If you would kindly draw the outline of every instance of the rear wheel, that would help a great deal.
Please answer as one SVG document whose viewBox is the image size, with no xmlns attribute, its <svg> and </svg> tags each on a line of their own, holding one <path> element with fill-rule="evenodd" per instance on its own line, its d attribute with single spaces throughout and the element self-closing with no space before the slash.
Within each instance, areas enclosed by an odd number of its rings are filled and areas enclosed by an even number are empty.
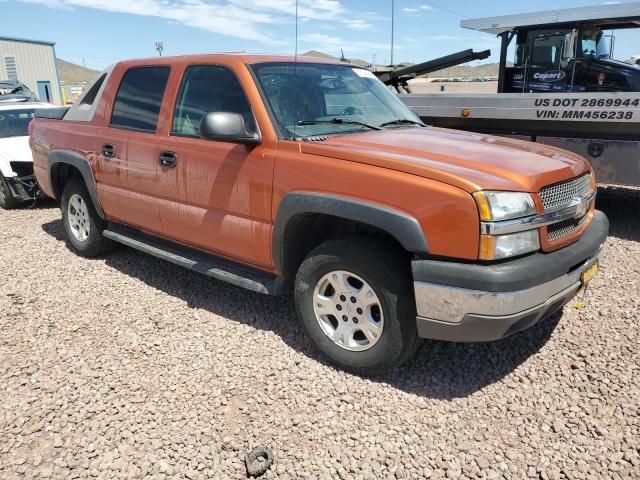
<svg viewBox="0 0 640 480">
<path fill-rule="evenodd" d="M 87 257 L 97 256 L 107 252 L 113 248 L 113 242 L 101 235 L 107 224 L 97 214 L 85 185 L 80 179 L 73 177 L 66 184 L 62 195 L 61 204 L 63 223 L 69 242 L 80 255 Z"/>
<path fill-rule="evenodd" d="M 393 370 L 413 355 L 419 344 L 416 325 L 415 305 L 407 266 L 390 250 L 363 239 L 330 240 L 312 251 L 300 266 L 295 283 L 295 301 L 297 313 L 314 345 L 333 362 L 343 369 L 365 375 L 377 375 Z"/>
<path fill-rule="evenodd" d="M 7 210 L 14 209 L 21 205 L 21 201 L 14 197 L 3 175 L 0 173 L 0 208 Z"/>
</svg>

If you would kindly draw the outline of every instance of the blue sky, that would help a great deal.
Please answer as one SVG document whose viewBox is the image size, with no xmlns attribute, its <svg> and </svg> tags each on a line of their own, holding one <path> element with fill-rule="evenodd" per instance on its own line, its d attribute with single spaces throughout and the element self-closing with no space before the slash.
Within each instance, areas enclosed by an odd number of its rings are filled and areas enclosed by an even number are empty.
<svg viewBox="0 0 640 480">
<path fill-rule="evenodd" d="M 164 41 L 165 55 L 225 51 L 241 51 L 261 53 L 293 53 L 295 42 L 295 0 L 0 0 L 2 19 L 1 35 L 54 41 L 58 57 L 99 70 L 120 59 L 155 56 L 155 41 Z M 576 0 L 539 0 L 530 3 L 501 0 L 470 1 L 466 0 L 395 0 L 396 20 L 395 61 L 422 61 L 468 48 L 492 50 L 494 61 L 499 51 L 499 42 L 491 35 L 460 29 L 461 19 L 562 8 L 623 2 Z M 341 47 L 347 57 L 386 63 L 390 61 L 390 34 L 391 0 L 299 0 L 298 47 L 300 53 L 314 48 L 339 57 Z M 640 52 L 640 29 L 632 36 L 626 34 L 617 41 L 616 57 L 625 59 Z"/>
</svg>

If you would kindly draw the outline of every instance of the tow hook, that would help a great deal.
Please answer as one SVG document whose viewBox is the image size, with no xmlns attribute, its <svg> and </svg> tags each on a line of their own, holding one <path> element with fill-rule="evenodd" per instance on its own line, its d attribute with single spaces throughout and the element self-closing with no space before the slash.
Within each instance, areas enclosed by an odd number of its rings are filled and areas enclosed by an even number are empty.
<svg viewBox="0 0 640 480">
<path fill-rule="evenodd" d="M 248 475 L 252 477 L 258 477 L 262 475 L 270 468 L 273 463 L 274 457 L 272 450 L 265 447 L 257 447 L 245 455 L 245 463 Z"/>
</svg>

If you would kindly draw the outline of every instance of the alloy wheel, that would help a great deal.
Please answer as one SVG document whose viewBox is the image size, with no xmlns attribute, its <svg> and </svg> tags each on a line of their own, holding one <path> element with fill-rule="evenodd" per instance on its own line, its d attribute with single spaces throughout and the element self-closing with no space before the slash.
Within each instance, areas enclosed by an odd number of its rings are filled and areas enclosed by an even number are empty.
<svg viewBox="0 0 640 480">
<path fill-rule="evenodd" d="M 383 332 L 384 324 L 384 315 L 380 299 L 374 290 L 365 280 L 351 272 L 339 270 L 327 273 L 316 284 L 313 295 L 314 309 L 316 320 L 327 337 L 340 347 L 350 351 L 364 351 L 373 347 L 379 340 Z"/>
</svg>

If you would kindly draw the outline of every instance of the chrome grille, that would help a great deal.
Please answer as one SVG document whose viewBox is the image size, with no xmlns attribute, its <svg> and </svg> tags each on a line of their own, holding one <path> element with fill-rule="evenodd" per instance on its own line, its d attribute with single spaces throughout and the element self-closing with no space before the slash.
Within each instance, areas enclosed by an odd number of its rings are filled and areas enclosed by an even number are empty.
<svg viewBox="0 0 640 480">
<path fill-rule="evenodd" d="M 581 218 L 577 219 L 570 219 L 547 226 L 547 235 L 548 241 L 554 241 L 569 235 L 579 228 L 587 217 L 586 215 Z"/>
<path fill-rule="evenodd" d="M 555 210 L 569 204 L 575 196 L 584 196 L 588 194 L 591 188 L 589 173 L 576 178 L 542 188 L 539 193 L 544 207 L 545 212 Z"/>
</svg>

